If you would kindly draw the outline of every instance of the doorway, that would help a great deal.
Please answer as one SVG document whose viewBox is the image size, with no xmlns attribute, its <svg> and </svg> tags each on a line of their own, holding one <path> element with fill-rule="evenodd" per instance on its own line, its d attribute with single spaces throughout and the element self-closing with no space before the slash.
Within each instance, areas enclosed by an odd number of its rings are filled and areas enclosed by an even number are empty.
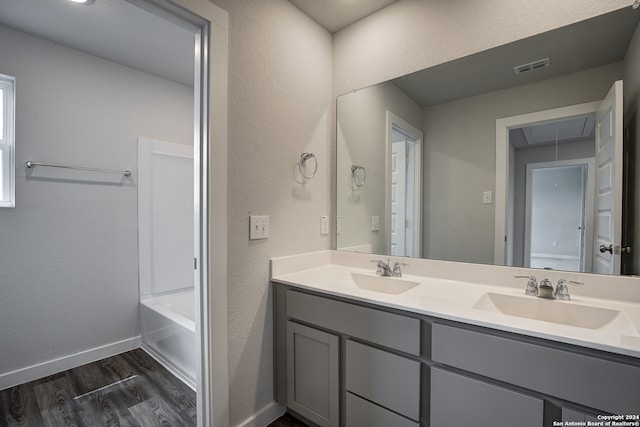
<svg viewBox="0 0 640 427">
<path fill-rule="evenodd" d="M 602 101 L 591 102 L 504 118 L 496 120 L 496 205 L 495 218 L 494 261 L 495 265 L 522 266 L 517 257 L 518 226 L 516 200 L 522 197 L 522 192 L 518 192 L 515 184 L 515 178 L 523 169 L 516 164 L 512 139 L 512 131 L 528 126 L 535 126 L 592 116 L 594 139 L 592 146 L 593 154 L 580 157 L 594 157 L 594 189 L 593 228 L 587 224 L 586 239 L 592 238 L 591 269 L 585 268 L 586 272 L 606 274 L 619 274 L 622 235 L 621 228 L 623 166 L 622 161 L 622 97 L 623 81 L 616 81 Z M 556 144 L 556 160 L 562 159 L 558 156 L 558 144 Z"/>
<path fill-rule="evenodd" d="M 593 198 L 587 196 L 592 193 L 592 189 L 588 189 L 588 176 L 594 165 L 593 159 L 581 159 L 583 160 L 537 163 L 527 165 L 526 189 L 524 266 L 531 268 L 544 268 L 557 270 L 583 272 L 590 271 L 590 251 L 591 245 L 587 243 L 586 226 L 588 222 L 592 222 L 587 213 L 593 211 Z"/>
<path fill-rule="evenodd" d="M 417 129 L 391 112 L 387 111 L 387 145 L 388 149 L 386 205 L 388 223 L 386 229 L 389 230 L 387 238 L 388 254 L 396 256 L 421 257 L 421 225 L 422 199 L 421 195 L 422 175 L 422 132 Z"/>
</svg>

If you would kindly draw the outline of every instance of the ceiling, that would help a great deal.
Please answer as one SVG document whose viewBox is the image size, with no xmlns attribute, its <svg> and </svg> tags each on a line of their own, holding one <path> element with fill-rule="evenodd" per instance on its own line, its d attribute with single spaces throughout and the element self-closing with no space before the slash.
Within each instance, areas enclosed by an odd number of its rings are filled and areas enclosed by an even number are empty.
<svg viewBox="0 0 640 427">
<path fill-rule="evenodd" d="M 55 42 L 82 51 L 189 86 L 193 86 L 195 41 L 193 32 L 163 19 L 124 0 L 97 0 L 88 6 L 72 3 L 67 0 L 0 0 L 0 23 L 5 25 Z"/>
<path fill-rule="evenodd" d="M 380 10 L 399 0 L 288 0 L 293 4 L 320 25 L 332 34 L 359 20 Z"/>
<path fill-rule="evenodd" d="M 628 49 L 632 37 L 640 19 L 640 13 L 628 7 L 564 27 L 436 66 L 394 79 L 393 83 L 423 107 L 442 103 L 521 85 L 623 60 Z M 513 67 L 545 58 L 550 58 L 550 67 L 516 75 Z"/>
</svg>

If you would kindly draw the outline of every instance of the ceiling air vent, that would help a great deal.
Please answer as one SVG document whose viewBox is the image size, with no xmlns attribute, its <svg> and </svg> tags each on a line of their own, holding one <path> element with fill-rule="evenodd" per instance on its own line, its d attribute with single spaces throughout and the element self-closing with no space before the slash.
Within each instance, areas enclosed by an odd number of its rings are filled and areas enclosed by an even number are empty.
<svg viewBox="0 0 640 427">
<path fill-rule="evenodd" d="M 528 63 L 513 67 L 515 74 L 517 75 L 548 67 L 550 66 L 550 58 L 546 58 L 538 60 Z"/>
</svg>

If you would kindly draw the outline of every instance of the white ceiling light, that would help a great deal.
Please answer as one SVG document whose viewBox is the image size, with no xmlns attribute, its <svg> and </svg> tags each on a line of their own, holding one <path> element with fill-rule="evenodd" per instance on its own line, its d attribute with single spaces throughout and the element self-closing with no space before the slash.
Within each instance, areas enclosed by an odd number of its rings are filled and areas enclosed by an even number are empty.
<svg viewBox="0 0 640 427">
<path fill-rule="evenodd" d="M 93 3 L 95 1 L 93 0 L 68 0 L 74 3 L 79 4 L 88 5 Z"/>
</svg>

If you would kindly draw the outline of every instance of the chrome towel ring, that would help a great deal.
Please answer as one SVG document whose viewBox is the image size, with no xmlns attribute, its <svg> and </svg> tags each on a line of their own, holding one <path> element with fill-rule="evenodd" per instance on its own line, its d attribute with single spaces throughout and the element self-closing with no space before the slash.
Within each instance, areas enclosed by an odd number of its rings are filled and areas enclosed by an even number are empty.
<svg viewBox="0 0 640 427">
<path fill-rule="evenodd" d="M 364 166 L 358 165 L 352 165 L 351 168 L 351 172 L 354 185 L 359 188 L 363 186 L 366 180 L 366 170 Z"/>
<path fill-rule="evenodd" d="M 314 154 L 305 152 L 301 154 L 300 160 L 298 164 L 298 168 L 300 173 L 304 178 L 309 179 L 313 178 L 316 174 L 318 165 L 317 160 Z M 306 163 L 308 159 L 313 159 L 313 170 L 310 175 L 304 173 L 307 169 L 307 165 Z"/>
</svg>

